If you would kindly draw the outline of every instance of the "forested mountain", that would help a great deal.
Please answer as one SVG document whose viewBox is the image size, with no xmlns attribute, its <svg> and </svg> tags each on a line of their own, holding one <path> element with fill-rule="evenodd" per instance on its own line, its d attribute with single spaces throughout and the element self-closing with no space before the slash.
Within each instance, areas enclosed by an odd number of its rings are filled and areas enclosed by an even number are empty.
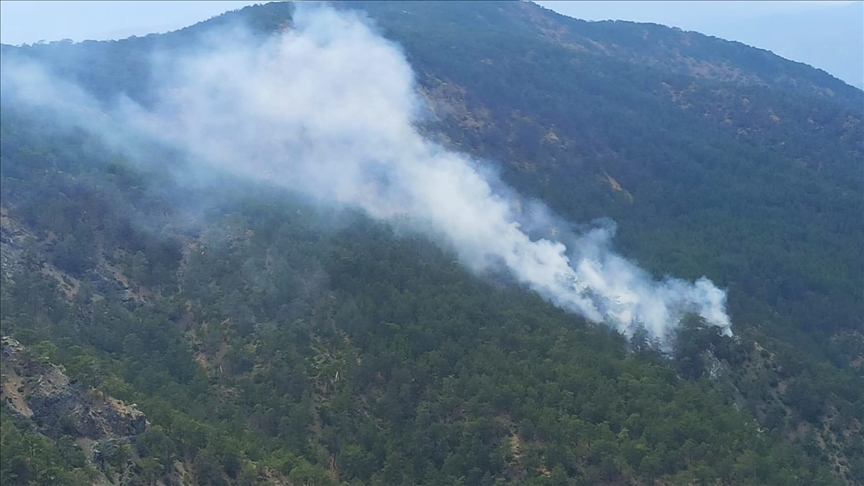
<svg viewBox="0 0 864 486">
<path fill-rule="evenodd" d="M 2 226 L 2 484 L 756 484 L 864 484 L 864 246 L 864 93 L 822 72 L 741 44 L 649 24 L 579 21 L 524 2 L 336 2 L 336 10 L 363 11 L 383 36 L 402 46 L 427 110 L 419 131 L 446 147 L 491 162 L 505 183 L 576 224 L 607 217 L 617 222 L 616 248 L 657 277 L 708 278 L 727 291 L 733 338 L 689 315 L 666 353 L 639 333 L 631 339 L 569 313 L 504 278 L 478 276 L 461 266 L 453 250 L 422 234 L 394 227 L 365 213 L 319 205 L 270 183 L 218 174 L 191 186 L 173 176 L 185 160 L 164 146 L 131 153 L 85 129 L 64 127 L 5 98 L 0 115 Z M 292 3 L 271 3 L 235 11 L 176 32 L 118 41 L 2 47 L 3 60 L 37 60 L 109 106 L 122 94 L 146 108 L 157 103 L 153 54 L 190 52 L 214 30 L 242 23 L 260 39 L 294 27 Z"/>
</svg>

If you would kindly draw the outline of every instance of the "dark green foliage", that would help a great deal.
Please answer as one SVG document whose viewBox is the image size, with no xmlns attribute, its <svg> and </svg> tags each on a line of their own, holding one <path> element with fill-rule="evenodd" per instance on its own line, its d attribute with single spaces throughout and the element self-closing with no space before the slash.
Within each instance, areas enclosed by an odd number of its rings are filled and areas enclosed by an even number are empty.
<svg viewBox="0 0 864 486">
<path fill-rule="evenodd" d="M 78 485 L 91 485 L 95 471 L 87 465 L 82 449 L 74 444 L 71 437 L 63 436 L 55 442 L 35 433 L 27 428 L 29 424 L 13 416 L 4 407 L 0 409 L 0 449 L 3 453 L 0 457 L 0 483 L 5 485 L 55 484 Z"/>
<path fill-rule="evenodd" d="M 648 484 L 655 479 L 671 484 L 827 484 L 864 482 L 861 444 L 854 433 L 864 410 L 864 386 L 849 364 L 860 352 L 858 341 L 837 339 L 837 332 L 861 329 L 862 251 L 861 94 L 814 71 L 742 46 L 653 26 L 571 21 L 522 3 L 352 3 L 343 6 L 368 9 L 383 33 L 400 42 L 433 102 L 462 104 L 473 117 L 488 109 L 482 128 L 471 128 L 458 118 L 444 116 L 422 129 L 442 134 L 457 148 L 502 162 L 502 178 L 528 195 L 540 197 L 573 222 L 609 215 L 620 223 L 619 247 L 653 272 L 695 278 L 705 274 L 728 289 L 736 339 L 725 337 L 695 318 L 684 321 L 667 358 L 640 332 L 631 340 L 586 323 L 515 287 L 479 280 L 454 263 L 453 256 L 417 234 L 399 234 L 363 216 L 310 207 L 275 189 L 233 181 L 212 192 L 176 186 L 166 170 L 183 162 L 155 148 L 149 166 L 136 165 L 79 132 L 58 130 L 5 107 L 0 116 L 2 206 L 34 236 L 21 245 L 20 267 L 0 287 L 1 329 L 60 365 L 78 382 L 140 405 L 152 426 L 106 459 L 115 471 L 131 460 L 137 480 L 151 482 L 171 476 L 179 460 L 199 484 L 252 484 L 277 475 L 299 484 Z M 206 23 L 172 34 L 118 42 L 36 46 L 14 51 L 48 61 L 108 101 L 120 91 L 148 104 L 146 55 L 158 46 L 181 49 Z M 89 484 L 92 472 L 66 438 L 50 442 L 3 412 L 3 484 L 41 483 L 47 473 L 66 483 Z M 292 5 L 270 4 L 218 18 L 220 24 L 239 18 L 265 33 L 289 22 Z M 743 73 L 738 81 L 698 73 L 673 60 L 675 50 L 716 66 L 728 63 Z M 72 297 L 42 268 L 54 268 L 80 283 Z M 838 450 L 849 460 L 847 475 L 830 474 Z M 129 288 L 119 288 L 111 268 L 129 278 Z M 826 443 L 818 430 L 831 430 L 836 440 Z M 612 53 L 600 53 L 589 40 L 606 45 Z M 610 190 L 613 177 L 624 189 Z"/>
<path fill-rule="evenodd" d="M 27 302 L 58 300 L 51 278 L 24 272 L 4 288 L 4 328 L 32 345 L 49 338 L 59 346 L 38 345 L 79 381 L 140 405 L 152 424 L 129 451 L 119 449 L 106 460 L 116 470 L 134 449 L 140 477 L 157 477 L 172 469 L 175 460 L 188 461 L 198 484 L 225 484 L 257 475 L 245 463 L 269 467 L 293 479 L 329 485 L 331 460 L 341 479 L 386 484 L 417 482 L 491 484 L 496 478 L 528 483 L 576 478 L 586 483 L 657 477 L 681 482 L 694 475 L 721 476 L 735 483 L 758 482 L 790 471 L 816 482 L 826 479 L 821 466 L 762 437 L 704 381 L 680 382 L 668 362 L 646 347 L 629 356 L 621 339 L 587 325 L 519 289 L 480 283 L 453 262 L 453 257 L 417 235 L 395 237 L 391 230 L 355 214 L 336 226 L 325 223 L 328 214 L 281 198 L 241 201 L 230 211 L 199 222 L 206 229 L 189 252 L 182 267 L 174 261 L 170 271 L 179 275 L 177 290 L 129 311 L 114 294 L 35 307 Z M 691 340 L 698 349 L 714 346 L 719 355 L 725 341 L 694 322 Z M 136 250 L 130 270 L 160 256 L 157 246 Z M 772 466 L 746 463 L 751 455 L 770 458 Z M 207 357 L 209 370 L 202 369 L 193 359 L 195 352 Z M 53 321 L 45 311 L 57 306 L 62 317 Z M 33 289 L 26 297 L 17 292 L 21 284 Z M 32 328 L 39 334 L 25 339 Z"/>
</svg>

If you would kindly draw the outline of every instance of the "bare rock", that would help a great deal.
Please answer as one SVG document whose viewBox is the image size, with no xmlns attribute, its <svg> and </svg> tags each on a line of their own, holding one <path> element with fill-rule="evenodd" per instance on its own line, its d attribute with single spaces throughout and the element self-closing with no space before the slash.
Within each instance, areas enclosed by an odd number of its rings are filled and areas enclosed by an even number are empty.
<svg viewBox="0 0 864 486">
<path fill-rule="evenodd" d="M 40 431 L 49 436 L 72 435 L 97 440 L 134 436 L 145 431 L 147 426 L 145 415 L 134 404 L 128 405 L 97 390 L 86 388 L 71 382 L 62 368 L 44 360 L 30 356 L 24 346 L 9 337 L 2 337 L 2 365 L 0 398 L 13 413 L 31 420 L 36 424 Z"/>
</svg>

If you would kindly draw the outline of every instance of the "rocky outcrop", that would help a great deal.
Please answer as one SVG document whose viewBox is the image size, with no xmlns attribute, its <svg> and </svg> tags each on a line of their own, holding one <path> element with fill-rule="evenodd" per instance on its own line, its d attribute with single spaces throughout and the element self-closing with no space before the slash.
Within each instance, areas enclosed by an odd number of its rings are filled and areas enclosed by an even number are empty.
<svg viewBox="0 0 864 486">
<path fill-rule="evenodd" d="M 11 216 L 8 208 L 0 206 L 0 281 L 14 281 L 17 274 L 27 271 L 36 271 L 55 280 L 63 295 L 70 301 L 77 295 L 83 280 L 88 283 L 98 298 L 103 298 L 107 295 L 114 295 L 129 309 L 146 303 L 152 293 L 147 289 L 131 281 L 116 263 L 111 263 L 100 253 L 97 264 L 76 276 L 62 270 L 52 263 L 57 237 L 51 231 L 39 238 L 23 224 Z M 30 253 L 30 262 L 25 261 L 25 257 L 28 253 L 28 245 Z"/>
<path fill-rule="evenodd" d="M 33 421 L 41 432 L 50 437 L 69 435 L 97 440 L 134 436 L 146 431 L 146 416 L 134 405 L 127 405 L 99 391 L 83 387 L 70 381 L 63 368 L 55 365 L 42 358 L 32 356 L 20 343 L 9 337 L 3 337 L 0 346 L 0 357 L 2 361 L 0 372 L 0 398 L 13 413 Z"/>
<path fill-rule="evenodd" d="M 0 274 L 5 278 L 17 271 L 20 264 L 20 256 L 23 251 L 22 243 L 28 235 L 26 231 L 19 225 L 9 218 L 7 208 L 0 206 Z"/>
</svg>

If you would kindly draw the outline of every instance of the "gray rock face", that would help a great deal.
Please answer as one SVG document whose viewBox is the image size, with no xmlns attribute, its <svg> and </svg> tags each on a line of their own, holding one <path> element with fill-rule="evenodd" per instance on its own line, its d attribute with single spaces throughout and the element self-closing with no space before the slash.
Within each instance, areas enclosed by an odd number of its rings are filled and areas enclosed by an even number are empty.
<svg viewBox="0 0 864 486">
<path fill-rule="evenodd" d="M 0 274 L 5 278 L 16 272 L 20 266 L 20 257 L 23 251 L 22 242 L 27 236 L 25 231 L 8 217 L 6 208 L 0 208 Z"/>
<path fill-rule="evenodd" d="M 44 360 L 31 357 L 20 343 L 9 337 L 3 337 L 0 352 L 2 356 L 2 372 L 0 378 L 2 401 L 15 413 L 34 421 L 40 431 L 49 436 L 71 435 L 98 440 L 133 436 L 145 432 L 147 425 L 145 415 L 134 405 L 128 405 L 101 392 L 72 383 L 61 368 Z"/>
</svg>

